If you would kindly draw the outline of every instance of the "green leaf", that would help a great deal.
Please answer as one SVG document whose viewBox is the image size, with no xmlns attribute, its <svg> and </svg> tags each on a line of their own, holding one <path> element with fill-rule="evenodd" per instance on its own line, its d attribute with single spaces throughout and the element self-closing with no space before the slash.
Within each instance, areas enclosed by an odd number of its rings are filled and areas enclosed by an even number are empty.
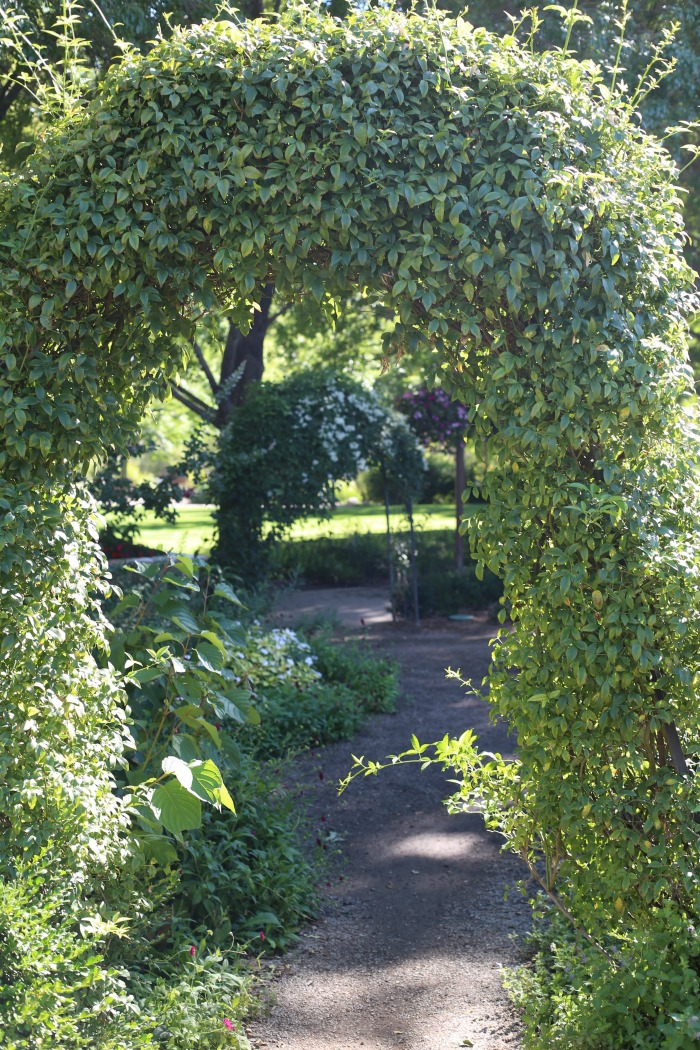
<svg viewBox="0 0 700 1050">
<path fill-rule="evenodd" d="M 163 760 L 162 767 L 164 772 L 174 774 L 180 785 L 203 801 L 207 801 L 217 806 L 223 805 L 235 813 L 235 808 L 228 792 L 223 783 L 220 771 L 214 762 L 208 759 L 204 761 L 198 760 L 186 763 L 173 755 Z"/>
<path fill-rule="evenodd" d="M 201 826 L 201 803 L 198 797 L 184 788 L 177 778 L 171 778 L 155 788 L 151 800 L 151 807 L 156 817 L 169 832 L 179 838 L 183 831 L 196 829 Z"/>
</svg>

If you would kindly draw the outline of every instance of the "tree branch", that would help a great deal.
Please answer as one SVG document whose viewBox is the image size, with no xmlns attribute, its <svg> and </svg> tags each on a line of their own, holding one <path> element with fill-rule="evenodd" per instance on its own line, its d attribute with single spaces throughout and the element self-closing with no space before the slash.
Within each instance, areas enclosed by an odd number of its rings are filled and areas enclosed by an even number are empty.
<svg viewBox="0 0 700 1050">
<path fill-rule="evenodd" d="M 193 339 L 192 346 L 198 361 L 206 377 L 212 391 L 215 396 L 219 390 L 219 386 L 210 368 L 198 343 Z"/>
<path fill-rule="evenodd" d="M 291 309 L 293 304 L 289 303 L 286 303 L 277 310 L 277 312 L 268 317 L 268 326 L 272 325 L 276 321 L 285 314 Z"/>
<path fill-rule="evenodd" d="M 172 395 L 190 410 L 207 422 L 212 422 L 214 415 L 214 408 L 190 392 L 173 384 L 170 387 Z"/>
</svg>

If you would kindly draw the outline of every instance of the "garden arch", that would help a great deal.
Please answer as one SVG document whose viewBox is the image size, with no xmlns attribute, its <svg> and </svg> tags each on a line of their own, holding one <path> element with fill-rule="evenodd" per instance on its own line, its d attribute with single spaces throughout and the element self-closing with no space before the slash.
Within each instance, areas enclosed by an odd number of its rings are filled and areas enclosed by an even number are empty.
<svg viewBox="0 0 700 1050">
<path fill-rule="evenodd" d="M 659 903 L 690 909 L 695 889 L 675 869 L 679 858 L 698 855 L 689 815 L 695 800 L 672 727 L 687 741 L 698 738 L 694 680 L 698 672 L 697 559 L 691 533 L 697 524 L 696 441 L 686 413 L 685 317 L 691 274 L 684 263 L 673 164 L 624 106 L 598 89 L 598 72 L 558 54 L 539 55 L 456 21 L 372 9 L 342 23 L 304 8 L 272 24 L 215 22 L 176 32 L 146 55 L 130 54 L 109 75 L 85 111 L 47 133 L 23 176 L 5 176 L 0 186 L 0 416 L 4 435 L 0 463 L 4 740 L 24 723 L 30 753 L 37 718 L 51 724 L 56 753 L 10 764 L 0 800 L 29 843 L 47 839 L 52 813 L 65 793 L 102 814 L 107 842 L 118 820 L 107 768 L 120 751 L 119 690 L 89 655 L 104 631 L 90 595 L 100 575 L 80 475 L 89 461 L 130 429 L 179 364 L 174 336 L 188 338 L 198 311 L 223 302 L 244 325 L 259 287 L 273 278 L 281 296 L 340 299 L 352 288 L 382 299 L 397 310 L 396 348 L 432 345 L 453 391 L 475 410 L 476 427 L 491 442 L 490 508 L 473 524 L 472 541 L 479 558 L 502 576 L 517 632 L 503 634 L 491 674 L 491 702 L 519 733 L 520 766 L 488 767 L 480 786 L 489 815 L 553 891 L 561 868 L 569 906 L 584 925 L 626 921 Z M 89 848 L 78 808 L 62 833 Z M 655 858 L 657 879 L 647 879 L 649 855 Z"/>
</svg>

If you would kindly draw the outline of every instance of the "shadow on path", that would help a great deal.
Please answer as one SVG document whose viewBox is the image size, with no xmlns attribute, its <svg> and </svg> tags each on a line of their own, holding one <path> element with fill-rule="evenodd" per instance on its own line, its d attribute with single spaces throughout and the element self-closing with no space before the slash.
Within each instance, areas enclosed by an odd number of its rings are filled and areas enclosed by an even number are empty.
<svg viewBox="0 0 700 1050">
<path fill-rule="evenodd" d="M 273 988 L 275 1003 L 267 1016 L 249 1027 L 253 1045 L 268 1050 L 385 1050 L 401 1046 L 416 1050 L 448 1050 L 470 1044 L 478 1050 L 513 1050 L 520 1045 L 518 1021 L 501 986 L 500 967 L 518 963 L 518 951 L 510 935 L 527 927 L 530 909 L 515 888 L 504 901 L 504 890 L 525 874 L 517 858 L 501 854 L 499 838 L 486 832 L 478 815 L 449 815 L 441 802 L 451 791 L 447 775 L 433 769 L 421 774 L 417 766 L 395 768 L 353 783 L 339 799 L 336 784 L 352 766 L 351 752 L 377 759 L 406 748 L 414 731 L 423 742 L 475 727 L 484 748 L 508 754 L 512 747 L 503 724 L 490 724 L 487 703 L 466 694 L 456 681 L 444 679 L 445 667 L 459 668 L 479 686 L 488 668 L 490 627 L 484 619 L 468 623 L 420 628 L 377 625 L 364 632 L 367 643 L 400 661 L 402 694 L 397 715 L 375 717 L 358 737 L 303 757 L 293 767 L 291 788 L 299 792 L 319 826 L 338 836 L 343 856 L 331 862 L 320 919 L 303 933 L 298 946 L 278 963 Z"/>
</svg>

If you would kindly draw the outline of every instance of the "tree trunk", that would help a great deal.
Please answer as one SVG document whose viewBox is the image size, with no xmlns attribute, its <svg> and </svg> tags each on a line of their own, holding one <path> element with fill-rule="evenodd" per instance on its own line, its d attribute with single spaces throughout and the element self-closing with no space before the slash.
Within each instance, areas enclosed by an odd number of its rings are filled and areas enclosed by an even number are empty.
<svg viewBox="0 0 700 1050">
<path fill-rule="evenodd" d="M 254 311 L 253 321 L 249 332 L 245 335 L 232 324 L 229 330 L 221 363 L 218 403 L 214 423 L 219 429 L 225 425 L 235 407 L 240 404 L 249 385 L 262 379 L 264 364 L 263 351 L 265 338 L 270 321 L 270 309 L 275 286 L 269 282 L 264 288 L 260 301 L 260 309 Z M 234 384 L 232 390 L 226 385 L 241 366 L 243 371 L 238 382 Z"/>
</svg>

